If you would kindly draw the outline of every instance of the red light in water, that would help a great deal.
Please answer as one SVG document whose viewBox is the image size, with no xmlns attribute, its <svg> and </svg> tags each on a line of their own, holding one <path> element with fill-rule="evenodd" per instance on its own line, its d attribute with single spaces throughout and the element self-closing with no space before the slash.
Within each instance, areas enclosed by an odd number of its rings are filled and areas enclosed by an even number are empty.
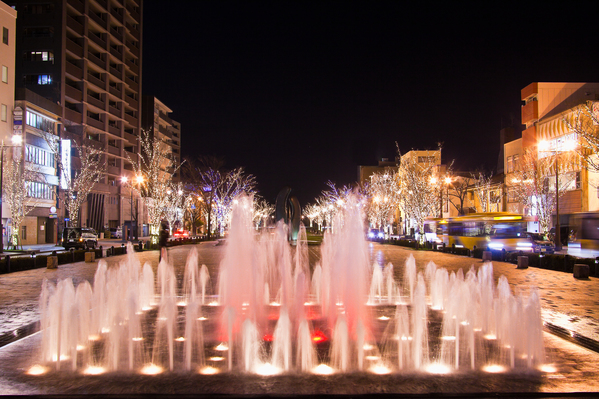
<svg viewBox="0 0 599 399">
<path fill-rule="evenodd" d="M 312 339 L 314 343 L 318 344 L 319 343 L 325 342 L 329 339 L 328 338 L 323 332 L 319 330 L 315 330 L 312 335 Z"/>
<path fill-rule="evenodd" d="M 263 337 L 263 341 L 268 342 L 272 342 L 273 340 L 273 335 L 269 334 L 265 334 Z"/>
</svg>

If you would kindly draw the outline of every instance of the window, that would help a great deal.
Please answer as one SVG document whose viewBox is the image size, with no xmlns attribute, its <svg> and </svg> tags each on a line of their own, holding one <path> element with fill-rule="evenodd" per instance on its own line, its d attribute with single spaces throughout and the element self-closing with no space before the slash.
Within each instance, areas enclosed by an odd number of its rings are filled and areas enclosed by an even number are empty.
<svg viewBox="0 0 599 399">
<path fill-rule="evenodd" d="M 47 62 L 54 62 L 54 57 L 53 52 L 49 51 L 28 51 L 24 53 L 24 59 L 28 61 L 33 61 L 38 62 L 36 61 Z"/>
<path fill-rule="evenodd" d="M 514 169 L 518 168 L 519 159 L 519 155 L 518 154 L 514 154 L 516 155 L 513 155 L 513 167 Z"/>
<path fill-rule="evenodd" d="M 52 12 L 54 8 L 54 4 L 48 3 L 50 4 L 32 4 L 24 5 L 23 10 L 24 14 L 45 14 L 50 13 Z"/>
<path fill-rule="evenodd" d="M 2 64 L 1 78 L 3 83 L 8 83 L 8 67 L 3 65 Z"/>
<path fill-rule="evenodd" d="M 513 170 L 513 165 L 512 156 L 508 156 L 507 159 L 507 173 L 513 173 L 514 169 Z"/>
<path fill-rule="evenodd" d="M 514 188 L 509 188 L 507 189 L 508 191 L 508 202 L 513 203 L 513 202 L 517 202 L 516 193 L 516 189 Z"/>
<path fill-rule="evenodd" d="M 54 133 L 54 122 L 51 120 L 43 117 L 33 112 L 27 111 L 26 114 L 26 121 L 27 125 L 34 127 L 45 132 Z"/>
<path fill-rule="evenodd" d="M 4 122 L 8 121 L 7 120 L 7 105 L 3 104 L 1 104 L 0 109 L 0 120 Z"/>
<path fill-rule="evenodd" d="M 33 37 L 37 38 L 46 37 L 53 37 L 54 29 L 53 27 L 27 27 L 29 28 L 24 28 L 23 32 L 25 37 Z"/>
<path fill-rule="evenodd" d="M 41 148 L 37 147 L 33 145 L 27 144 L 25 149 L 26 151 L 25 156 L 25 160 L 32 163 L 43 166 L 51 167 L 55 168 L 55 161 L 54 157 L 52 153 Z"/>
<path fill-rule="evenodd" d="M 27 196 L 33 198 L 52 200 L 54 200 L 54 190 L 53 186 L 44 183 L 27 181 Z"/>
<path fill-rule="evenodd" d="M 53 81 L 52 79 L 52 75 L 24 75 L 24 83 L 27 85 L 51 85 Z"/>
<path fill-rule="evenodd" d="M 4 27 L 3 26 L 3 31 L 2 40 L 4 44 L 8 45 L 9 43 L 9 32 L 8 28 Z"/>
<path fill-rule="evenodd" d="M 27 236 L 27 228 L 25 227 L 28 227 L 24 225 L 22 226 L 21 227 L 21 238 L 22 240 L 26 240 Z"/>
</svg>

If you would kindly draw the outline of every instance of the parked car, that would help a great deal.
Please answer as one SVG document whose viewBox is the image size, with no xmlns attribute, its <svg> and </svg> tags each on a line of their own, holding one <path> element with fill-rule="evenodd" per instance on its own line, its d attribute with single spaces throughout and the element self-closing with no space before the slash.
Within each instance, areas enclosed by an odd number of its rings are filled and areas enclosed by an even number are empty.
<svg viewBox="0 0 599 399">
<path fill-rule="evenodd" d="M 110 232 L 111 238 L 122 238 L 122 227 L 121 226 L 114 228 L 110 228 Z"/>
<path fill-rule="evenodd" d="M 73 248 L 90 249 L 95 249 L 97 245 L 98 241 L 98 236 L 95 230 L 91 228 L 74 228 L 68 227 L 63 230 L 61 245 L 66 249 Z"/>
<path fill-rule="evenodd" d="M 532 233 L 527 233 L 527 234 L 532 244 L 532 248 L 533 252 L 538 253 L 546 253 L 553 254 L 555 250 L 555 247 L 553 242 L 547 239 L 545 235 L 537 233 Z"/>
<path fill-rule="evenodd" d="M 190 236 L 190 235 L 189 231 L 182 229 L 176 229 L 172 236 L 174 238 L 189 238 Z"/>
</svg>

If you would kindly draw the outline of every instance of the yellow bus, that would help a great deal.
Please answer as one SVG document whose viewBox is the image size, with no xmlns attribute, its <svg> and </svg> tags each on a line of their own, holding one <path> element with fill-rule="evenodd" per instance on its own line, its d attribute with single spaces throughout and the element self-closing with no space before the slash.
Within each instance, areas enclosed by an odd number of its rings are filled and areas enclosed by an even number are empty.
<svg viewBox="0 0 599 399">
<path fill-rule="evenodd" d="M 526 234 L 528 218 L 519 214 L 503 212 L 495 212 L 491 213 L 476 213 L 450 218 L 430 218 L 425 221 L 425 237 L 430 241 L 442 242 L 447 246 L 454 246 L 458 248 L 467 248 L 471 250 L 476 248 L 511 251 L 533 251 L 533 243 Z"/>
</svg>

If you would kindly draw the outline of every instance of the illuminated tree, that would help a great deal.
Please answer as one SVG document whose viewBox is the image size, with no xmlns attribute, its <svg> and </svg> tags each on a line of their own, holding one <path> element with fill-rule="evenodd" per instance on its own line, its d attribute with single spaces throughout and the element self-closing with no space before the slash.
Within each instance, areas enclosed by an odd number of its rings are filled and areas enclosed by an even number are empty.
<svg viewBox="0 0 599 399">
<path fill-rule="evenodd" d="M 563 173 L 573 169 L 567 153 L 539 158 L 533 151 L 526 151 L 521 157 L 508 184 L 509 195 L 516 201 L 524 205 L 528 213 L 538 217 L 540 233 L 548 233 L 551 223 L 551 217 L 556 207 L 557 197 L 561 198 L 573 183 L 572 174 Z M 556 162 L 560 170 L 558 182 L 558 194 L 556 197 L 555 171 Z"/>
<path fill-rule="evenodd" d="M 384 228 L 393 217 L 398 207 L 400 190 L 398 177 L 396 171 L 386 171 L 382 173 L 375 173 L 370 176 L 370 180 L 365 186 L 365 190 L 369 198 L 367 212 L 368 219 L 372 225 L 378 228 Z"/>
<path fill-rule="evenodd" d="M 171 187 L 172 178 L 178 168 L 173 165 L 171 154 L 171 147 L 157 135 L 152 135 L 150 131 L 142 130 L 140 137 L 141 151 L 137 161 L 132 160 L 128 154 L 129 161 L 132 165 L 135 175 L 143 176 L 143 184 L 139 185 L 140 191 L 140 195 L 144 202 L 148 211 L 148 218 L 153 243 L 157 243 L 160 224 L 161 220 L 165 217 L 166 210 L 169 205 L 171 198 L 168 192 Z M 133 189 L 137 190 L 137 186 L 132 186 Z"/>
<path fill-rule="evenodd" d="M 479 209 L 476 211 L 485 212 L 490 212 L 490 205 L 495 197 L 492 196 L 491 181 L 492 175 L 479 170 L 479 171 L 472 173 L 473 186 L 473 190 L 479 204 Z"/>
<path fill-rule="evenodd" d="M 585 104 L 580 105 L 574 108 L 563 120 L 566 125 L 572 132 L 573 137 L 569 138 L 579 142 L 577 149 L 578 154 L 586 167 L 595 171 L 599 171 L 599 102 L 592 102 L 590 101 Z"/>
<path fill-rule="evenodd" d="M 44 175 L 37 170 L 29 168 L 23 168 L 23 158 L 20 153 L 20 148 L 16 147 L 13 155 L 10 160 L 3 162 L 3 200 L 9 206 L 11 213 L 13 231 L 10 240 L 13 246 L 17 247 L 20 242 L 20 237 L 19 233 L 23 222 L 25 218 L 37 205 L 40 201 L 32 194 L 32 182 L 44 181 Z M 0 147 L 0 151 L 4 151 L 4 148 Z M 19 151 L 18 155 L 16 151 Z"/>
<path fill-rule="evenodd" d="M 459 215 L 465 215 L 465 203 L 467 199 L 467 195 L 474 187 L 474 181 L 472 178 L 460 176 L 456 176 L 452 181 L 449 186 L 450 187 L 447 192 L 448 194 L 448 199 L 451 205 L 455 208 Z"/>
<path fill-rule="evenodd" d="M 253 220 L 257 229 L 262 225 L 264 227 L 266 226 L 267 222 L 274 213 L 275 211 L 275 207 L 267 201 L 256 194 L 255 193 L 253 203 Z"/>
<path fill-rule="evenodd" d="M 433 158 L 429 156 L 422 157 L 410 156 L 401 156 L 399 168 L 399 183 L 401 200 L 400 204 L 407 218 L 414 220 L 420 235 L 420 241 L 424 240 L 424 221 L 427 216 L 434 215 L 438 208 L 438 197 L 441 187 L 440 179 L 437 179 L 436 175 L 438 167 Z"/>
<path fill-rule="evenodd" d="M 91 140 L 84 139 L 82 146 L 75 140 L 71 140 L 77 156 L 73 158 L 73 166 L 70 165 L 71 160 L 70 156 L 71 152 L 68 152 L 69 159 L 62 159 L 61 154 L 59 141 L 57 137 L 49 133 L 45 133 L 44 138 L 54 156 L 60 171 L 61 186 L 64 192 L 63 202 L 70 219 L 70 226 L 78 226 L 79 222 L 79 213 L 82 205 L 87 199 L 95 184 L 99 182 L 105 171 L 106 164 L 101 161 L 103 151 Z"/>
<path fill-rule="evenodd" d="M 216 204 L 216 217 L 221 236 L 228 225 L 234 201 L 239 195 L 244 194 L 250 195 L 254 193 L 254 188 L 257 184 L 254 176 L 250 174 L 246 175 L 243 167 L 239 167 L 222 175 L 219 173 L 220 177 L 220 181 L 217 185 L 214 200 Z"/>
<path fill-rule="evenodd" d="M 165 207 L 165 212 L 164 218 L 169 224 L 172 234 L 176 221 L 182 221 L 183 213 L 185 206 L 186 197 L 184 192 L 182 183 L 178 183 L 176 184 L 172 184 L 167 190 L 168 199 L 167 204 Z"/>
</svg>

